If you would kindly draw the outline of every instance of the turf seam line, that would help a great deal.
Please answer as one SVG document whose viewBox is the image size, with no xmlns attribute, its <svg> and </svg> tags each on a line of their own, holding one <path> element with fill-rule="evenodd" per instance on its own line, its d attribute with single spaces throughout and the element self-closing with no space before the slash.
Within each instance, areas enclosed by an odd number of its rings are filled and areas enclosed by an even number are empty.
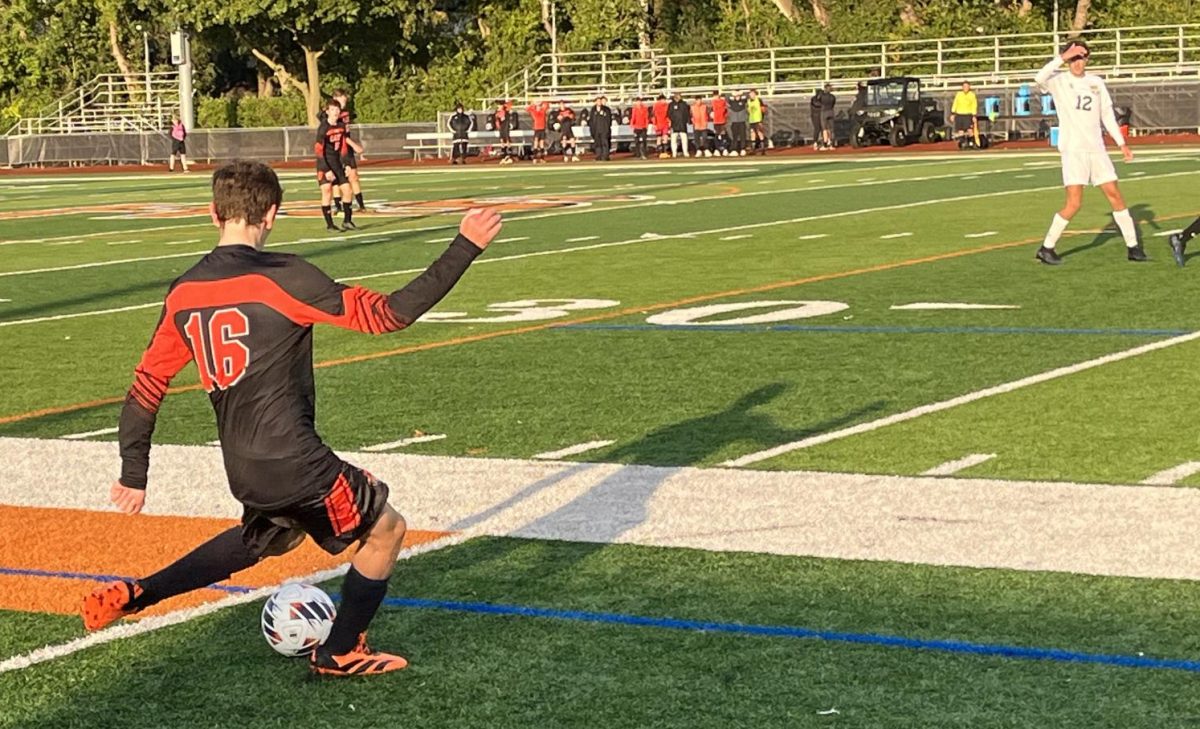
<svg viewBox="0 0 1200 729">
<path fill-rule="evenodd" d="M 234 606 L 249 603 L 269 596 L 279 585 L 273 585 L 234 595 L 198 607 L 176 611 L 165 615 L 145 618 L 137 621 L 118 624 L 61 644 L 40 648 L 24 654 L 0 661 L 0 674 L 21 669 L 74 654 L 85 649 L 144 634 L 175 625 Z M 401 561 L 442 548 L 459 544 L 467 538 L 465 534 L 456 534 L 403 550 L 396 561 Z M 295 579 L 311 583 L 329 580 L 345 574 L 349 567 L 349 563 L 330 569 L 322 570 Z"/>
<path fill-rule="evenodd" d="M 481 614 L 544 618 L 602 624 L 612 624 L 702 632 L 821 640 L 831 642 L 1017 659 L 1106 665 L 1130 668 L 1166 669 L 1200 672 L 1200 661 L 1115 654 L 1102 654 L 1054 648 L 1039 648 L 943 639 L 921 639 L 894 635 L 833 631 L 790 626 L 698 621 L 627 614 L 531 607 L 527 606 L 414 598 L 389 597 L 384 600 L 384 606 L 425 609 L 434 609 Z"/>
</svg>

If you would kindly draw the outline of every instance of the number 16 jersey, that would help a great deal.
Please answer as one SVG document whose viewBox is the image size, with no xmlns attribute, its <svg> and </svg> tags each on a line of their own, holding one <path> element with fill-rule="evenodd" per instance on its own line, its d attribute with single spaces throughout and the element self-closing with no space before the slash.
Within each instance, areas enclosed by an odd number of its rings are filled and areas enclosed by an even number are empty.
<svg viewBox="0 0 1200 729">
<path fill-rule="evenodd" d="M 218 246 L 170 286 L 159 323 L 138 366 L 120 418 L 121 484 L 133 488 L 145 488 L 151 439 L 157 414 L 171 379 L 190 361 L 196 361 L 201 386 L 207 391 L 215 412 L 226 470 L 233 495 L 246 506 L 269 510 L 326 492 L 340 474 L 342 462 L 320 438 L 315 427 L 312 327 L 319 322 L 376 335 L 407 327 L 447 294 L 481 250 L 461 235 L 423 274 L 390 295 L 337 283 L 313 265 L 294 255 L 260 251 L 245 245 Z"/>
</svg>

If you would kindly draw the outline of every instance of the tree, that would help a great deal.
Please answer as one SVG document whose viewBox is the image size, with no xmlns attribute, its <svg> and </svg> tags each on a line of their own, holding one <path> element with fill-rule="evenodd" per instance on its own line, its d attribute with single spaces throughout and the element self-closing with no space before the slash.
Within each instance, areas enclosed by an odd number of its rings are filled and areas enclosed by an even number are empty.
<svg viewBox="0 0 1200 729">
<path fill-rule="evenodd" d="M 1091 5 L 1091 0 L 1077 0 L 1076 7 L 1071 27 L 1072 31 L 1072 35 L 1077 35 L 1087 26 L 1089 10 Z"/>
</svg>

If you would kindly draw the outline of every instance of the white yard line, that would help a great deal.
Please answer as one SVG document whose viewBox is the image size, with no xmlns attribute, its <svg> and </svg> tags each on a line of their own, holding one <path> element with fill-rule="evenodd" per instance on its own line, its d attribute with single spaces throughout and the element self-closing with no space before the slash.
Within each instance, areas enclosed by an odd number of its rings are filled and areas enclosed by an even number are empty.
<svg viewBox="0 0 1200 729">
<path fill-rule="evenodd" d="M 1200 462 L 1186 462 L 1172 468 L 1156 473 L 1140 482 L 1145 485 L 1173 485 L 1186 478 L 1200 472 Z"/>
<path fill-rule="evenodd" d="M 879 239 L 883 240 L 901 238 L 905 237 L 909 237 L 914 234 L 911 232 L 902 232 L 898 233 L 881 235 Z"/>
<path fill-rule="evenodd" d="M 571 238 L 566 239 L 565 242 L 571 243 L 580 242 L 584 242 L 592 240 L 597 240 L 601 236 L 593 235 L 591 236 L 586 236 Z"/>
<path fill-rule="evenodd" d="M 591 441 L 571 446 L 558 450 L 540 453 L 533 456 L 534 459 L 543 460 L 557 460 L 566 457 L 583 453 L 605 447 L 615 442 L 612 440 L 601 440 L 597 441 Z"/>
<path fill-rule="evenodd" d="M 739 234 L 737 235 L 723 236 L 718 240 L 725 241 L 738 240 L 740 239 L 751 238 L 754 236 L 750 234 Z"/>
<path fill-rule="evenodd" d="M 890 306 L 890 310 L 905 311 L 967 310 L 1020 309 L 1020 305 L 974 304 L 970 303 L 940 302 L 916 302 L 908 304 Z"/>
<path fill-rule="evenodd" d="M 383 452 L 403 447 L 410 445 L 438 441 L 448 437 L 444 434 L 432 434 L 428 435 L 410 437 L 394 441 L 368 446 L 361 449 L 365 452 Z"/>
<path fill-rule="evenodd" d="M 1168 237 L 1177 233 L 1181 233 L 1183 229 L 1177 229 L 1173 230 L 1170 230 L 1153 233 L 1153 237 Z"/>
<path fill-rule="evenodd" d="M 869 422 L 813 436 L 760 451 L 727 461 L 720 465 L 728 467 L 741 467 L 771 459 L 784 454 L 865 433 L 995 396 L 1010 393 L 1020 389 L 1085 371 L 1097 367 L 1200 339 L 1199 331 L 1143 345 L 1071 365 L 1061 367 L 1021 379 L 980 390 L 947 400 L 918 407 Z"/>
<path fill-rule="evenodd" d="M 973 233 L 965 234 L 964 237 L 968 239 L 973 239 L 993 236 L 998 234 L 997 231 L 983 231 L 985 232 Z"/>
<path fill-rule="evenodd" d="M 828 233 L 821 233 L 819 234 L 809 234 L 798 236 L 797 240 L 813 240 L 828 237 Z"/>
<path fill-rule="evenodd" d="M 234 606 L 254 602 L 265 598 L 272 594 L 278 586 L 272 585 L 246 593 L 236 594 L 192 608 L 175 611 L 167 614 L 119 624 L 58 645 L 48 646 L 0 662 L 0 674 L 10 671 L 24 669 L 37 664 L 65 657 L 86 649 L 126 638 L 142 635 L 175 625 Z M 402 551 L 397 558 L 399 562 L 416 556 L 461 543 L 466 538 L 460 535 L 453 535 L 418 545 Z M 345 574 L 349 567 L 349 563 L 333 568 L 319 571 L 287 580 L 314 583 L 330 580 Z"/>
<path fill-rule="evenodd" d="M 133 239 L 131 240 L 109 241 L 106 245 L 112 246 L 116 246 L 133 244 L 143 242 L 139 239 Z"/>
<path fill-rule="evenodd" d="M 80 440 L 90 438 L 96 436 L 113 434 L 119 432 L 119 427 L 110 427 L 98 430 L 72 434 L 61 436 L 63 439 L 70 440 Z"/>
<path fill-rule="evenodd" d="M 190 244 L 202 242 L 202 239 L 186 239 L 188 240 L 176 241 L 170 241 L 164 243 L 169 246 Z"/>
<path fill-rule="evenodd" d="M 971 454 L 962 458 L 946 462 L 926 471 L 921 474 L 923 476 L 949 476 L 964 470 L 988 461 L 996 457 L 996 454 Z"/>
<path fill-rule="evenodd" d="M 96 316 L 153 308 L 162 308 L 162 302 L 150 303 L 107 309 L 32 318 L 20 320 L 0 321 L 0 327 L 42 323 L 46 322 Z"/>
<path fill-rule="evenodd" d="M 508 243 L 524 241 L 531 238 L 528 236 L 523 236 L 519 237 L 513 237 L 497 239 L 496 243 Z"/>
<path fill-rule="evenodd" d="M 40 238 L 9 240 L 0 240 L 0 246 L 4 246 L 34 243 L 42 243 L 60 240 L 90 239 L 100 237 L 125 235 L 130 234 L 140 234 L 159 231 L 199 227 L 211 227 L 211 223 L 191 223 L 189 224 L 174 225 L 101 232 L 70 236 L 63 236 L 47 238 Z"/>
</svg>

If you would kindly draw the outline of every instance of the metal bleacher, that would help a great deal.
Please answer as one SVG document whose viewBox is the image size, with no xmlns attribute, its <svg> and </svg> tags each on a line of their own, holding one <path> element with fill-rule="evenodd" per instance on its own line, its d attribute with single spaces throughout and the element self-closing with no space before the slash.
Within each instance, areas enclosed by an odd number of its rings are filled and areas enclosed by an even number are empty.
<svg viewBox="0 0 1200 729">
<path fill-rule="evenodd" d="M 1043 33 L 966 36 L 947 38 L 667 54 L 655 49 L 543 54 L 524 70 L 504 81 L 488 100 L 550 98 L 582 101 L 603 92 L 617 102 L 636 96 L 678 91 L 688 95 L 738 87 L 755 88 L 772 97 L 810 93 L 815 84 L 831 83 L 842 90 L 873 76 L 918 75 L 929 89 L 947 89 L 965 80 L 992 87 L 1009 87 L 1024 84 L 1069 37 L 1065 31 Z M 1200 25 L 1190 24 L 1087 30 L 1079 34 L 1092 48 L 1091 70 L 1105 76 L 1110 83 L 1200 79 Z"/>
<path fill-rule="evenodd" d="M 136 85 L 131 88 L 124 76 L 116 74 L 101 75 L 56 100 L 29 117 L 20 119 L 6 134 L 10 136 L 159 131 L 169 126 L 170 116 L 179 108 L 179 79 L 176 71 L 135 74 Z"/>
</svg>

